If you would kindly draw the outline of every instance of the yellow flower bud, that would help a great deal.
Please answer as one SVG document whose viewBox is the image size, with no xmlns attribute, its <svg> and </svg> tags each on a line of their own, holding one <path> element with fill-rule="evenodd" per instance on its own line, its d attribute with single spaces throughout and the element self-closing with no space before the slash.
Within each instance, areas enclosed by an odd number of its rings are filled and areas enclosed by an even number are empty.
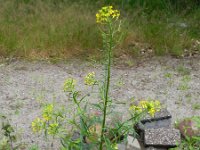
<svg viewBox="0 0 200 150">
<path fill-rule="evenodd" d="M 95 74 L 96 73 L 93 72 L 89 73 L 85 76 L 84 81 L 85 84 L 88 85 L 94 85 L 96 83 Z"/>
<path fill-rule="evenodd" d="M 96 15 L 96 22 L 99 23 L 109 23 L 107 22 L 114 20 L 112 19 L 117 20 L 119 18 L 120 14 L 118 10 L 113 10 L 113 6 L 105 6 L 101 8 Z"/>
</svg>

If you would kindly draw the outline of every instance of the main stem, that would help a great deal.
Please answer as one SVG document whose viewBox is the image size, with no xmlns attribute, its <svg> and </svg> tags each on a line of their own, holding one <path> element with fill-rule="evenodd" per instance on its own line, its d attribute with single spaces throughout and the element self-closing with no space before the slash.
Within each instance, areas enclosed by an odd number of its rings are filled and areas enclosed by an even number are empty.
<svg viewBox="0 0 200 150">
<path fill-rule="evenodd" d="M 105 131 L 106 113 L 107 115 L 107 105 L 109 97 L 109 92 L 110 82 L 111 66 L 112 49 L 113 39 L 113 33 L 112 24 L 113 23 L 109 22 L 109 46 L 107 50 L 107 59 L 108 59 L 106 67 L 107 67 L 106 81 L 105 84 L 105 92 L 104 103 L 103 118 L 102 124 L 101 137 L 100 145 L 99 150 L 102 150 L 103 148 L 103 140 L 104 142 L 103 138 L 104 139 L 103 135 Z"/>
</svg>

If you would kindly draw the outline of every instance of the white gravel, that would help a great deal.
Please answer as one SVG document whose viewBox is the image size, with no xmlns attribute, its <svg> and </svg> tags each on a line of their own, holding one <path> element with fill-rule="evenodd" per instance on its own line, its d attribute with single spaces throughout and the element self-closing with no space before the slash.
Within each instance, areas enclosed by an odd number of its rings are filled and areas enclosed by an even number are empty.
<svg viewBox="0 0 200 150">
<path fill-rule="evenodd" d="M 37 136 L 33 135 L 30 127 L 33 120 L 40 112 L 41 108 L 37 100 L 50 101 L 55 101 L 61 104 L 67 104 L 67 98 L 62 89 L 64 80 L 69 77 L 73 77 L 77 79 L 79 84 L 78 89 L 86 93 L 88 89 L 83 82 L 83 77 L 89 72 L 94 71 L 99 79 L 103 74 L 103 69 L 102 65 L 88 62 L 81 62 L 76 60 L 65 63 L 63 62 L 56 64 L 40 61 L 29 62 L 17 60 L 8 64 L 5 62 L 0 63 L 0 113 L 5 114 L 11 121 L 13 125 L 21 136 L 21 139 L 26 143 L 39 143 L 39 145 L 46 145 L 38 140 Z M 177 59 L 169 57 L 163 57 L 159 58 L 157 57 L 147 61 L 135 63 L 131 68 L 125 65 L 121 66 L 117 65 L 112 68 L 112 78 L 111 80 L 112 84 L 111 93 L 113 101 L 116 105 L 116 110 L 121 112 L 124 117 L 126 117 L 128 108 L 133 98 L 137 101 L 143 99 L 148 99 L 148 98 L 160 100 L 163 104 L 169 110 L 173 117 L 173 121 L 186 117 L 196 115 L 200 115 L 200 58 L 186 59 Z M 90 101 L 96 101 L 93 96 Z"/>
</svg>

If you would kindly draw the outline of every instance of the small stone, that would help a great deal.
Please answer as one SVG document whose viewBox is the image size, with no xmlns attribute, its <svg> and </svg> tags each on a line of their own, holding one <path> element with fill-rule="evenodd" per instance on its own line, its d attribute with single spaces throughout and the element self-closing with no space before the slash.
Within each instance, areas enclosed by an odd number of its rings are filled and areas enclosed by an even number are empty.
<svg viewBox="0 0 200 150">
<path fill-rule="evenodd" d="M 126 150 L 126 145 L 123 143 L 119 143 L 121 144 L 117 144 L 119 150 Z"/>
<path fill-rule="evenodd" d="M 127 150 L 142 150 L 142 149 L 138 140 L 135 138 L 129 135 L 127 138 L 128 143 L 127 146 Z"/>
<path fill-rule="evenodd" d="M 198 117 L 194 117 L 192 118 L 185 119 L 179 123 L 178 128 L 183 136 L 186 137 L 200 136 L 200 125 L 199 127 L 198 122 L 200 122 L 200 118 L 199 116 L 199 121 L 195 119 L 198 119 Z"/>
<path fill-rule="evenodd" d="M 144 136 L 144 142 L 145 146 L 164 147 L 168 148 L 172 147 L 176 147 L 178 142 L 179 144 L 180 142 L 180 134 L 179 130 L 175 129 L 163 128 L 160 128 L 156 129 L 145 129 Z"/>
<path fill-rule="evenodd" d="M 181 23 L 179 23 L 179 27 L 186 28 L 189 26 L 185 23 L 183 22 Z"/>
</svg>

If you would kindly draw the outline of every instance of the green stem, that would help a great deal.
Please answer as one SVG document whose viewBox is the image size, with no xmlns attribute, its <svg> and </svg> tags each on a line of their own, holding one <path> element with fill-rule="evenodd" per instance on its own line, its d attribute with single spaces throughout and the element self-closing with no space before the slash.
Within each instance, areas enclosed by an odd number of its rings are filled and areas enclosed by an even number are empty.
<svg viewBox="0 0 200 150">
<path fill-rule="evenodd" d="M 14 150 L 13 146 L 13 142 L 10 134 L 8 135 L 10 142 L 10 146 L 11 150 Z"/>
<path fill-rule="evenodd" d="M 123 122 L 117 129 L 117 131 L 123 127 L 125 123 L 126 123 L 133 120 L 134 120 L 135 122 L 136 118 L 140 118 L 140 116 L 142 116 L 147 112 L 142 112 L 144 113 L 141 113 L 134 115 L 130 118 Z M 137 121 L 136 120 L 136 122 L 137 122 Z"/>
<path fill-rule="evenodd" d="M 84 149 L 83 148 L 83 143 L 84 143 L 83 139 L 85 132 L 87 132 L 88 131 L 87 126 L 84 120 L 84 114 L 80 105 L 80 103 L 84 98 L 84 97 L 79 101 L 77 100 L 77 96 L 78 92 L 76 91 L 75 91 L 71 94 L 73 94 L 73 100 L 75 104 L 77 107 L 78 112 L 80 116 L 80 141 L 81 139 L 80 144 L 80 150 Z"/>
<path fill-rule="evenodd" d="M 124 122 L 117 128 L 117 133 L 118 131 L 121 127 L 123 127 L 124 124 L 130 121 L 135 120 L 137 119 L 135 118 L 139 118 L 145 114 L 147 112 L 142 112 L 144 113 L 141 113 L 134 115 L 130 118 L 128 119 Z M 123 133 L 118 135 L 118 136 L 111 140 L 111 142 L 116 140 L 121 136 L 130 131 L 129 130 L 129 129 L 130 128 L 126 129 Z M 135 124 L 134 122 L 133 124 Z M 133 127 L 132 125 L 131 127 Z M 137 121 L 136 120 L 136 122 L 137 122 Z"/>
<path fill-rule="evenodd" d="M 107 68 L 106 80 L 105 85 L 106 85 L 105 88 L 104 106 L 103 115 L 102 127 L 101 134 L 100 145 L 99 150 L 102 150 L 103 148 L 103 135 L 105 131 L 106 116 L 107 112 L 107 107 L 109 96 L 110 79 L 111 69 L 111 63 L 112 51 L 113 37 L 113 33 L 112 24 L 113 23 L 109 22 L 109 46 L 107 50 L 107 56 L 108 61 L 106 66 Z"/>
</svg>

